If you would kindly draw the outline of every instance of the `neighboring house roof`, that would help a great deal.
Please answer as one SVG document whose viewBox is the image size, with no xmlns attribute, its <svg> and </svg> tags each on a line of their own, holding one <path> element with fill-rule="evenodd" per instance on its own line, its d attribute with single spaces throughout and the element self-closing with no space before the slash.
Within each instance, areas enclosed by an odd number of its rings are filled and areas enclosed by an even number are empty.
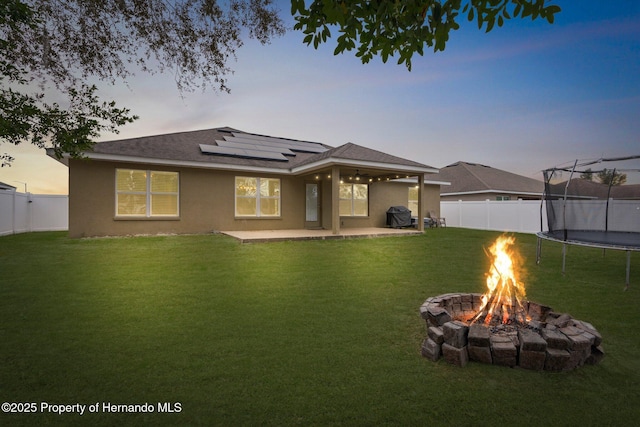
<svg viewBox="0 0 640 427">
<path fill-rule="evenodd" d="M 611 197 L 621 199 L 632 199 L 636 200 L 640 199 L 640 184 L 633 184 L 631 185 L 613 186 L 611 189 Z"/>
<path fill-rule="evenodd" d="M 335 148 L 321 143 L 254 134 L 225 127 L 211 129 L 141 137 L 96 143 L 92 151 L 85 153 L 86 157 L 95 159 L 153 164 L 173 165 L 233 170 L 248 170 L 292 174 L 305 173 L 333 165 L 347 164 L 352 167 L 374 167 L 378 169 L 400 170 L 418 173 L 431 173 L 438 172 L 436 168 L 350 143 Z"/>
<path fill-rule="evenodd" d="M 440 169 L 438 178 L 452 184 L 441 192 L 441 196 L 452 195 L 472 194 L 485 193 L 501 193 L 531 195 L 542 195 L 544 188 L 544 183 L 535 179 L 526 177 L 502 170 L 479 164 L 460 161 Z"/>
<path fill-rule="evenodd" d="M 561 182 L 554 184 L 550 184 L 549 191 L 552 197 L 564 197 L 566 188 L 567 195 L 576 198 L 601 199 L 605 199 L 609 197 L 617 199 L 640 199 L 640 184 L 624 185 L 617 185 L 613 186 L 609 190 L 609 185 L 580 178 L 570 180 L 568 188 L 567 181 Z"/>
<path fill-rule="evenodd" d="M 14 186 L 12 186 L 3 182 L 0 182 L 0 190 L 16 191 L 16 187 Z"/>
<path fill-rule="evenodd" d="M 568 196 L 591 198 L 606 198 L 608 191 L 608 185 L 595 182 L 580 178 L 570 180 L 567 188 L 567 181 L 559 182 L 554 184 L 550 182 L 548 190 L 549 194 L 553 197 L 563 197 L 566 191 Z"/>
</svg>

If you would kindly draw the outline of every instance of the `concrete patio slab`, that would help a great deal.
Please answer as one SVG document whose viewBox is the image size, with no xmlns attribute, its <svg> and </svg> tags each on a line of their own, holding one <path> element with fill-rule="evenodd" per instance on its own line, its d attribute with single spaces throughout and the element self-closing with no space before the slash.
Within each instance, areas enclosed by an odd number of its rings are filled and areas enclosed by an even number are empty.
<svg viewBox="0 0 640 427">
<path fill-rule="evenodd" d="M 414 229 L 374 228 L 355 228 L 353 229 L 342 229 L 339 234 L 333 234 L 332 230 L 318 229 L 301 229 L 279 230 L 241 231 L 222 231 L 219 233 L 236 238 L 242 243 L 248 243 L 271 242 L 295 240 L 319 240 L 384 237 L 387 236 L 420 235 L 424 233 Z"/>
</svg>

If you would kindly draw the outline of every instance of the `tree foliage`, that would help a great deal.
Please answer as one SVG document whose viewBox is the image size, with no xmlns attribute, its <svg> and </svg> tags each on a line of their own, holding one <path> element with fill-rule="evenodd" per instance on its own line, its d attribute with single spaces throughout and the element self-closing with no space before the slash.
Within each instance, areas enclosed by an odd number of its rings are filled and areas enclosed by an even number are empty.
<svg viewBox="0 0 640 427">
<path fill-rule="evenodd" d="M 496 26 L 501 27 L 508 20 L 516 18 L 546 19 L 549 23 L 553 23 L 555 14 L 561 11 L 558 5 L 549 5 L 547 0 L 383 0 L 369 1 L 313 0 L 308 6 L 304 0 L 292 0 L 291 12 L 297 22 L 294 28 L 302 31 L 305 35 L 304 42 L 317 48 L 331 37 L 331 29 L 336 27 L 339 34 L 336 40 L 335 54 L 354 50 L 363 63 L 367 63 L 375 56 L 380 56 L 385 63 L 390 56 L 398 55 L 398 64 L 404 64 L 411 70 L 411 60 L 415 52 L 423 56 L 425 46 L 437 52 L 445 49 L 451 31 L 460 28 L 459 20 L 461 15 L 471 22 L 475 22 L 479 29 L 489 32 Z"/>
<path fill-rule="evenodd" d="M 229 66 L 246 35 L 265 43 L 286 31 L 272 0 L 1 0 L 0 8 L 0 143 L 18 144 L 27 141 L 41 147 L 52 147 L 58 156 L 64 153 L 76 156 L 89 149 L 102 131 L 117 132 L 119 127 L 136 119 L 127 108 L 118 108 L 114 101 L 102 102 L 92 81 L 115 83 L 129 79 L 137 68 L 145 72 L 172 72 L 178 91 L 190 91 L 197 88 L 229 91 L 226 78 L 232 71 Z M 437 51 L 444 50 L 451 31 L 459 28 L 461 15 L 487 32 L 513 18 L 542 18 L 552 23 L 560 8 L 544 0 L 384 0 L 362 1 L 328 0 L 291 0 L 291 12 L 296 22 L 294 28 L 303 32 L 305 43 L 317 47 L 331 38 L 331 31 L 337 29 L 335 54 L 353 50 L 364 64 L 379 55 L 384 62 L 397 54 L 399 63 L 410 69 L 413 53 L 423 55 L 425 46 Z M 0 165 L 10 164 L 12 157 L 5 153 L 0 158 Z"/>
<path fill-rule="evenodd" d="M 580 178 L 589 181 L 593 181 L 593 176 L 594 172 L 590 169 L 592 168 L 587 168 L 582 174 L 581 172 Z"/>
<path fill-rule="evenodd" d="M 597 175 L 598 180 L 603 184 L 615 186 L 622 185 L 626 183 L 627 178 L 626 174 L 620 173 L 614 169 L 610 169 L 604 168 L 603 170 L 598 172 Z"/>
<path fill-rule="evenodd" d="M 173 73 L 178 91 L 189 91 L 198 88 L 228 91 L 226 76 L 232 72 L 228 64 L 240 46 L 245 33 L 263 43 L 284 32 L 284 26 L 270 0 L 64 0 L 3 0 L 0 6 L 0 141 L 15 144 L 28 141 L 40 147 L 51 146 L 57 155 L 64 153 L 77 156 L 90 147 L 102 130 L 116 132 L 119 127 L 136 119 L 127 108 L 118 108 L 114 101 L 100 102 L 95 85 L 89 84 L 92 79 L 115 83 L 131 77 L 135 68 L 148 72 L 167 71 Z M 1 164 L 9 164 L 12 158 L 4 153 Z"/>
</svg>

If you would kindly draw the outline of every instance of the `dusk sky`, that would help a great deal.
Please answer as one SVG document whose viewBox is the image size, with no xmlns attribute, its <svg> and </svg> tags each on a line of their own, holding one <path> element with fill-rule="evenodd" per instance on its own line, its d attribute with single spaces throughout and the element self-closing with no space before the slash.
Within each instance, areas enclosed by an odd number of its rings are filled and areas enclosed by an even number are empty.
<svg viewBox="0 0 640 427">
<path fill-rule="evenodd" d="M 552 26 L 541 20 L 512 20 L 486 34 L 464 18 L 460 30 L 452 33 L 445 52 L 425 51 L 425 57 L 415 56 L 411 73 L 393 57 L 385 65 L 378 57 L 363 66 L 353 53 L 333 56 L 334 44 L 316 50 L 303 44 L 303 33 L 291 31 L 265 46 L 249 39 L 238 52 L 237 62 L 230 64 L 236 73 L 228 79 L 231 93 L 199 92 L 180 95 L 170 74 L 151 76 L 140 72 L 126 84 L 101 85 L 101 97 L 130 108 L 141 119 L 122 128 L 120 135 L 103 134 L 100 141 L 227 126 L 248 132 L 313 141 L 336 146 L 351 142 L 439 168 L 458 161 L 479 163 L 542 180 L 542 169 L 583 159 L 640 154 L 640 1 L 559 0 L 552 3 L 563 7 Z M 67 168 L 26 143 L 17 147 L 1 145 L 0 150 L 16 157 L 12 167 L 0 168 L 0 181 L 35 193 L 67 194 Z M 291 26 L 289 1 L 279 1 L 281 12 Z"/>
</svg>

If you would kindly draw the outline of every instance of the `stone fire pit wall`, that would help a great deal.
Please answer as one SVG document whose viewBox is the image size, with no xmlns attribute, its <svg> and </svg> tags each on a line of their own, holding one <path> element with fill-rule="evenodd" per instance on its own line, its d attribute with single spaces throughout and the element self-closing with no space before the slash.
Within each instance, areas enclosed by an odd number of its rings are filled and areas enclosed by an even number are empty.
<svg viewBox="0 0 640 427">
<path fill-rule="evenodd" d="M 420 308 L 421 315 L 427 325 L 427 336 L 422 345 L 422 355 L 435 362 L 442 357 L 449 363 L 463 367 L 471 360 L 484 363 L 535 370 L 556 371 L 568 371 L 585 364 L 598 364 L 604 356 L 601 334 L 590 324 L 573 318 L 565 313 L 556 313 L 550 307 L 527 301 L 523 304 L 529 320 L 528 324 L 517 327 L 510 325 L 487 326 L 480 322 L 474 323 L 470 322 L 480 308 L 482 295 L 474 293 L 468 294 L 447 294 L 428 298 Z"/>
</svg>

